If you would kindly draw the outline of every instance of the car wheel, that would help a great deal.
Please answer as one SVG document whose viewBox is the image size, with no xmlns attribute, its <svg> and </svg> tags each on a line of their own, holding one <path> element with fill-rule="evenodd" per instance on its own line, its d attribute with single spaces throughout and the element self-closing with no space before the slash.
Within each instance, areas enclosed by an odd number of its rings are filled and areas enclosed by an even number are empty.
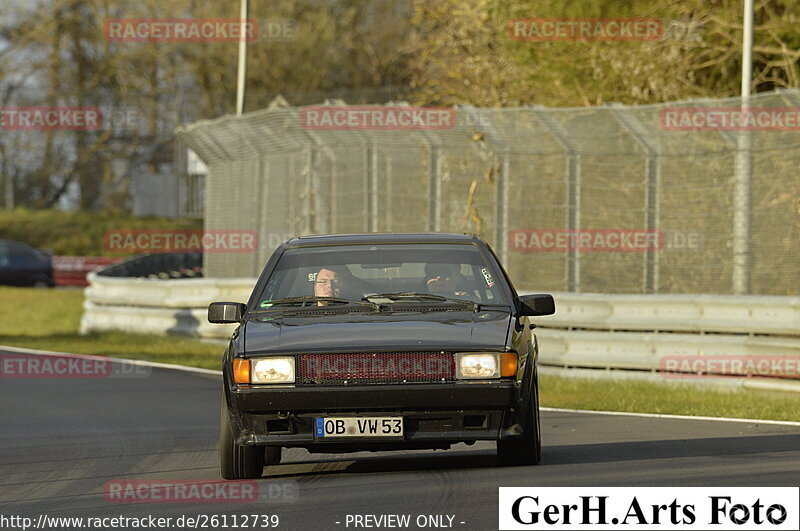
<svg viewBox="0 0 800 531">
<path fill-rule="evenodd" d="M 523 436 L 511 439 L 499 440 L 497 444 L 498 458 L 501 465 L 506 466 L 535 465 L 539 464 L 541 460 L 541 443 L 538 395 L 538 383 L 534 388 L 534 393 L 523 423 Z"/>
<path fill-rule="evenodd" d="M 225 402 L 224 396 L 221 402 L 220 419 L 219 462 L 220 475 L 225 480 L 256 479 L 262 476 L 265 460 L 265 453 L 264 448 L 257 446 L 243 446 L 235 443 L 228 413 Z"/>
<path fill-rule="evenodd" d="M 38 280 L 34 282 L 33 287 L 39 289 L 43 289 L 51 287 L 49 286 L 51 285 L 46 282 L 41 280 Z"/>
<path fill-rule="evenodd" d="M 280 463 L 282 455 L 282 447 L 271 447 L 269 446 L 265 448 L 265 465 L 276 465 Z"/>
</svg>

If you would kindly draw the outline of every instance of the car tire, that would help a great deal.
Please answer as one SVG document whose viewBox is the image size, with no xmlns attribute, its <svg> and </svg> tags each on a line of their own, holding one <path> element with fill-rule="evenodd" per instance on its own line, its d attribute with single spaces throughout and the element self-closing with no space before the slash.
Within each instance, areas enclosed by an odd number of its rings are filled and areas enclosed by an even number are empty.
<svg viewBox="0 0 800 531">
<path fill-rule="evenodd" d="M 239 445 L 235 443 L 228 413 L 224 397 L 221 402 L 220 419 L 219 458 L 219 468 L 221 477 L 227 480 L 256 479 L 262 477 L 265 461 L 265 452 L 263 447 Z"/>
<path fill-rule="evenodd" d="M 517 466 L 538 465 L 541 460 L 541 437 L 539 413 L 538 388 L 538 382 L 535 381 L 533 396 L 523 422 L 523 435 L 512 439 L 499 440 L 497 444 L 498 460 L 502 466 Z"/>
<path fill-rule="evenodd" d="M 276 465 L 280 463 L 282 455 L 282 447 L 277 447 L 267 446 L 265 449 L 265 465 Z"/>
</svg>

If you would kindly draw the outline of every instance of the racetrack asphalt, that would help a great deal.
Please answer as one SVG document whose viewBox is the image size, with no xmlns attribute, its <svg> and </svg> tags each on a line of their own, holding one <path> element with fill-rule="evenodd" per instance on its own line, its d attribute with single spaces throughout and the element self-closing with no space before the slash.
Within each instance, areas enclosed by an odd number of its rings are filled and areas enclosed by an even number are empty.
<svg viewBox="0 0 800 531">
<path fill-rule="evenodd" d="M 104 497 L 104 485 L 111 480 L 217 481 L 217 441 L 221 377 L 154 367 L 132 378 L 0 378 L 0 515 L 84 517 L 146 516 L 163 517 L 260 514 L 280 516 L 279 529 L 346 529 L 347 515 L 411 514 L 411 530 L 418 515 L 451 515 L 454 529 L 498 529 L 498 486 L 797 486 L 800 481 L 800 426 L 607 415 L 558 411 L 542 411 L 543 463 L 532 467 L 498 467 L 493 443 L 458 445 L 448 451 L 421 451 L 345 454 L 311 454 L 301 449 L 285 450 L 282 464 L 266 468 L 264 477 L 257 481 L 262 500 L 244 503 L 116 503 Z M 0 359 L 15 354 L 0 352 Z"/>
</svg>

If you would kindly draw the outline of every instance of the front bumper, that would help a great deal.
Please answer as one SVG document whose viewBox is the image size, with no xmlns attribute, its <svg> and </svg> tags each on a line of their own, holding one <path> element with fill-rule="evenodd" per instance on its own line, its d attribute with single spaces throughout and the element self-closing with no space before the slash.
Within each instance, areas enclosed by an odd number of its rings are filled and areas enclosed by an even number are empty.
<svg viewBox="0 0 800 531">
<path fill-rule="evenodd" d="M 309 386 L 305 387 L 235 388 L 229 392 L 228 401 L 234 437 L 239 445 L 302 447 L 318 451 L 343 451 L 363 449 L 375 449 L 448 447 L 451 443 L 494 440 L 521 435 L 517 419 L 521 404 L 517 399 L 517 382 L 506 380 L 494 382 L 462 382 L 435 384 L 407 384 L 341 387 Z M 315 418 L 329 416 L 402 416 L 404 420 L 404 437 L 399 440 L 383 440 L 363 438 L 316 439 L 313 432 Z"/>
</svg>

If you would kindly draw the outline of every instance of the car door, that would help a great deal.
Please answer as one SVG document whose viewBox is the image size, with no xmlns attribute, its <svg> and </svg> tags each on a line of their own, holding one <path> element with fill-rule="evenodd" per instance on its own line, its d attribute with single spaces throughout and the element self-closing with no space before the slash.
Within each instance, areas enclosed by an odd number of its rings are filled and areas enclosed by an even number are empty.
<svg viewBox="0 0 800 531">
<path fill-rule="evenodd" d="M 0 284 L 12 284 L 9 246 L 1 241 L 0 244 Z"/>
<path fill-rule="evenodd" d="M 27 249 L 20 245 L 8 245 L 9 273 L 10 283 L 14 285 L 30 285 L 34 284 L 38 281 L 44 282 L 46 275 L 46 266 L 41 257 L 36 254 L 33 250 Z"/>
</svg>

